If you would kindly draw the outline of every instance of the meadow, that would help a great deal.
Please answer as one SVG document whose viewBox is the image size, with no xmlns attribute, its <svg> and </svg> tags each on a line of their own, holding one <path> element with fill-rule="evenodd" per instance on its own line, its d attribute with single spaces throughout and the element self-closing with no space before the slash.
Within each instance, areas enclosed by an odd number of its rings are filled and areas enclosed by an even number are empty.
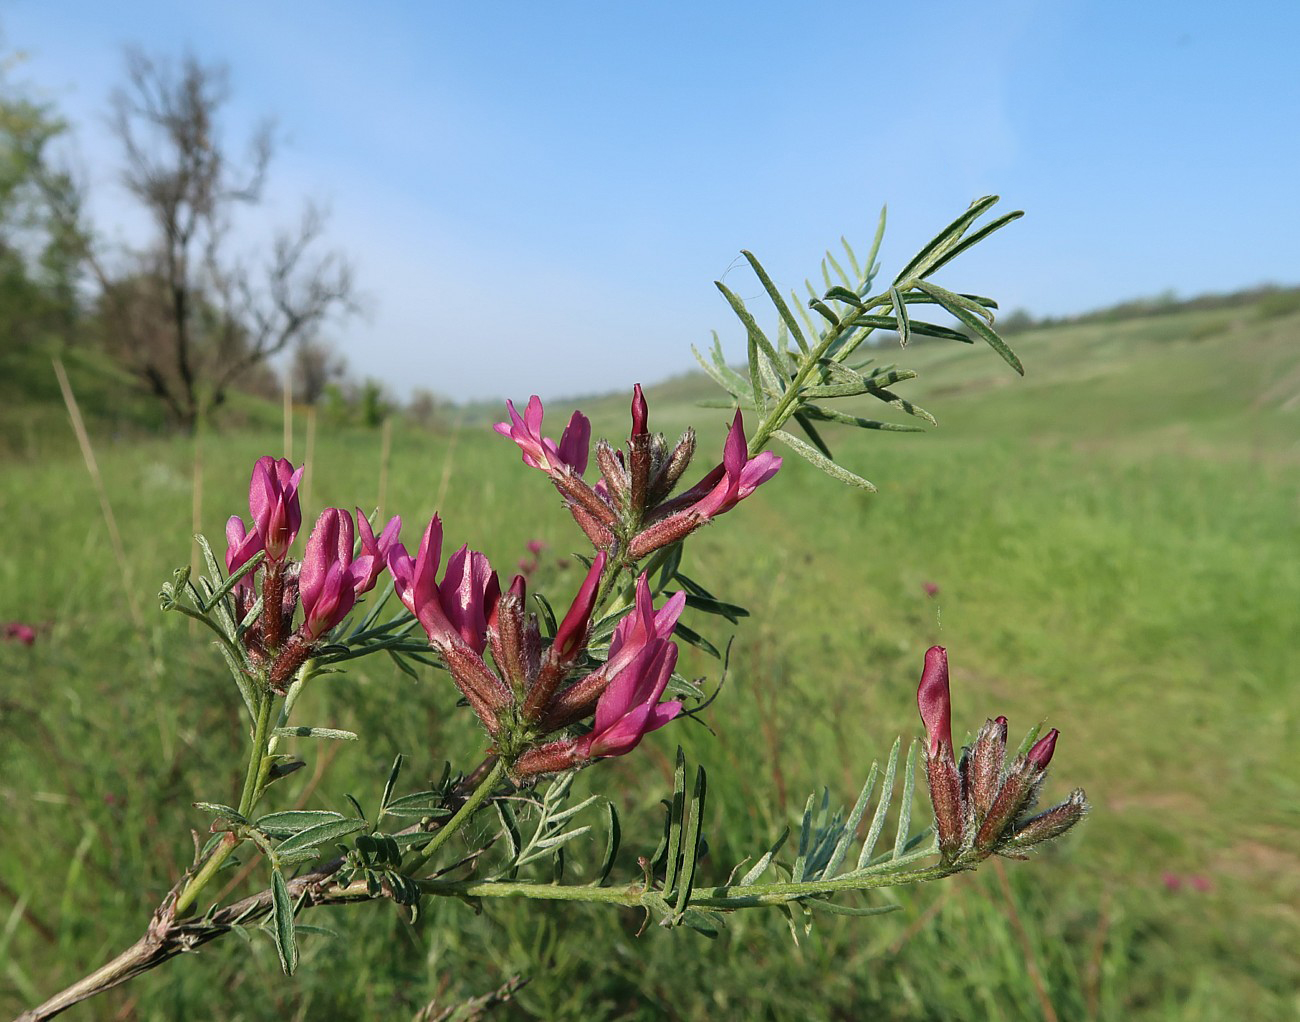
<svg viewBox="0 0 1300 1022">
<path fill-rule="evenodd" d="M 305 937 L 299 976 L 284 979 L 270 939 L 229 937 L 72 1011 L 70 1019 L 424 1018 L 519 976 L 529 981 L 491 1017 L 559 1019 L 1291 1019 L 1300 1007 L 1300 855 L 1296 854 L 1300 777 L 1293 763 L 1300 697 L 1292 663 L 1300 628 L 1300 313 L 1268 317 L 1251 306 L 1039 329 L 1013 338 L 1028 374 L 1020 380 L 987 351 L 940 343 L 878 353 L 922 373 L 906 392 L 942 423 L 925 434 L 826 435 L 842 462 L 880 487 L 874 496 L 845 489 L 797 459 L 739 509 L 692 540 L 684 568 L 720 596 L 752 611 L 735 630 L 726 682 L 701 727 L 675 725 L 650 737 L 635 754 L 586 771 L 579 783 L 617 797 L 624 811 L 623 875 L 652 850 L 676 744 L 711 771 L 710 859 L 719 876 L 797 821 L 810 791 L 848 802 L 895 737 L 920 734 L 913 696 L 926 646 L 949 648 L 957 734 L 1002 712 L 1014 738 L 1041 719 L 1062 730 L 1046 796 L 1084 786 L 1094 810 L 1065 840 L 1029 862 L 992 862 L 976 873 L 892 895 L 902 910 L 871 919 L 818 915 L 810 933 L 776 913 L 736 914 L 716 942 L 589 906 L 429 904 L 413 925 L 385 906 L 365 905 L 311 919 L 339 935 Z M 192 852 L 190 829 L 206 826 L 193 800 L 227 801 L 240 784 L 240 702 L 213 649 L 182 620 L 157 611 L 157 587 L 188 559 L 198 465 L 200 525 L 217 542 L 227 515 L 244 510 L 251 463 L 284 447 L 273 417 L 191 439 L 137 437 L 96 420 L 93 440 L 130 569 L 120 570 L 93 486 L 57 404 L 23 410 L 7 400 L 0 482 L 0 619 L 34 623 L 35 644 L 0 643 L 0 1015 L 19 1013 L 131 942 Z M 451 543 L 471 542 L 508 573 L 533 538 L 548 544 L 540 582 L 573 592 L 580 537 L 550 488 L 476 412 L 437 433 L 396 427 L 386 464 L 379 431 L 319 428 L 303 514 L 363 498 L 403 515 L 409 534 L 438 509 Z M 379 657 L 308 692 L 312 722 L 357 730 L 362 741 L 302 750 L 309 765 L 279 796 L 287 805 L 332 809 L 316 788 L 373 799 L 398 751 L 414 776 L 437 776 L 445 758 L 465 765 L 481 741 L 445 676 L 429 671 L 414 681 Z M 696 406 L 710 386 L 695 375 L 648 389 L 652 429 L 702 428 L 702 461 L 719 449 L 726 412 Z M 626 435 L 626 394 L 582 403 L 600 436 Z M 692 650 L 684 668 L 717 684 L 719 661 Z M 723 643 L 729 634 L 708 619 L 690 622 Z M 572 858 L 600 859 L 598 840 Z"/>
</svg>

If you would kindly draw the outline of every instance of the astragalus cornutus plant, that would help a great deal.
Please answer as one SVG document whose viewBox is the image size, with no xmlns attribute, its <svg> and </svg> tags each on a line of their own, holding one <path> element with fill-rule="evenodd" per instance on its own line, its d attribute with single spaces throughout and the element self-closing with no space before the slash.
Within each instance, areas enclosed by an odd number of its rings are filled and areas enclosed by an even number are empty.
<svg viewBox="0 0 1300 1022">
<path fill-rule="evenodd" d="M 689 771 L 680 747 L 661 833 L 629 836 L 640 850 L 629 870 L 616 808 L 600 794 L 572 803 L 573 775 L 612 757 L 637 757 L 645 743 L 666 742 L 693 716 L 707 721 L 711 706 L 700 681 L 677 673 L 681 642 L 714 649 L 705 635 L 710 614 L 736 621 L 744 611 L 686 573 L 691 538 L 702 529 L 745 528 L 747 506 L 781 483 L 782 458 L 767 448 L 773 441 L 842 482 L 867 490 L 871 483 L 837 463 L 821 431 L 827 424 L 878 430 L 917 430 L 919 426 L 867 418 L 836 403 L 864 397 L 926 422 L 934 419 L 891 389 L 916 374 L 862 356 L 873 331 L 987 343 L 1019 372 L 1021 364 L 993 329 L 995 302 L 934 284 L 933 272 L 1020 214 L 978 223 L 996 200 L 986 197 L 945 228 L 885 287 L 876 286 L 881 229 L 864 263 L 845 245 L 849 273 L 827 256 L 840 279 L 803 304 L 786 300 L 755 257 L 744 254 L 776 311 L 776 332 L 770 337 L 736 293 L 717 285 L 745 328 L 749 358 L 740 371 L 727 364 L 718 345 L 701 364 L 726 393 L 730 423 L 721 450 L 706 451 L 689 428 L 673 443 L 652 428 L 652 410 L 639 384 L 632 389 L 630 430 L 618 443 L 595 440 L 585 414 L 573 411 L 557 440 L 545 433 L 543 402 L 533 395 L 520 413 L 511 401 L 495 431 L 518 446 L 524 464 L 545 474 L 575 524 L 584 575 L 575 590 L 541 594 L 523 573 L 503 579 L 460 524 L 434 517 L 413 533 L 396 516 L 381 527 L 359 510 L 321 510 L 298 558 L 293 553 L 303 520 L 299 491 L 303 467 L 267 455 L 254 464 L 247 497 L 251 526 L 238 514 L 227 522 L 224 557 L 201 538 L 202 570 L 181 569 L 161 590 L 162 609 L 187 615 L 210 630 L 246 711 L 247 753 L 235 791 L 194 792 L 209 833 L 178 883 L 155 908 L 140 941 L 22 1018 L 40 1020 L 236 930 L 268 929 L 287 974 L 297 968 L 301 920 L 325 906 L 388 900 L 413 913 L 426 898 L 573 901 L 634 910 L 664 925 L 715 934 L 735 911 L 773 908 L 810 917 L 816 908 L 867 916 L 895 906 L 871 902 L 871 890 L 934 880 L 975 867 L 992 854 L 1018 857 L 1069 829 L 1087 810 L 1081 790 L 1042 813 L 1034 809 L 1058 735 L 1033 733 L 1008 761 L 1006 718 L 989 719 L 959 758 L 954 747 L 946 652 L 929 649 L 917 697 L 925 732 L 924 763 L 933 809 L 931 826 L 911 826 L 918 742 L 901 758 L 901 739 L 842 812 L 810 803 L 789 851 L 783 834 L 740 864 L 700 861 L 710 825 L 705 769 Z M 478 736 L 479 756 L 455 766 L 432 788 L 404 790 L 401 755 L 365 799 L 338 792 L 324 797 L 338 809 L 284 809 L 303 761 L 282 750 L 285 738 L 347 742 L 364 736 L 296 719 L 299 697 L 319 677 L 380 653 L 425 683 L 454 686 L 463 699 L 463 726 Z M 213 881 L 234 857 L 262 864 L 268 884 L 261 893 L 223 904 Z M 563 858 L 579 854 L 574 839 L 601 825 L 606 831 L 603 859 L 564 875 Z M 956 319 L 962 330 L 919 318 L 928 306 Z M 820 665 L 809 660 L 800 671 L 814 678 Z"/>
</svg>

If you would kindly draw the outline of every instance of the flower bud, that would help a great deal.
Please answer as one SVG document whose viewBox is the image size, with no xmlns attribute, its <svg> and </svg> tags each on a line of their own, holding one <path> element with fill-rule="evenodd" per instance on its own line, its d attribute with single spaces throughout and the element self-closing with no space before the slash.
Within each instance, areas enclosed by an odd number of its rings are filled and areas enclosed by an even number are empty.
<svg viewBox="0 0 1300 1022">
<path fill-rule="evenodd" d="M 966 797 L 970 800 L 976 822 L 981 821 L 987 815 L 1000 789 L 1007 737 L 1008 722 L 1006 716 L 1000 716 L 995 719 L 987 721 L 978 736 L 968 759 L 969 767 L 964 776 Z"/>
<path fill-rule="evenodd" d="M 1059 836 L 1078 822 L 1087 812 L 1089 808 L 1083 789 L 1075 789 L 1065 801 L 1022 823 L 999 851 L 1019 851 Z"/>
</svg>

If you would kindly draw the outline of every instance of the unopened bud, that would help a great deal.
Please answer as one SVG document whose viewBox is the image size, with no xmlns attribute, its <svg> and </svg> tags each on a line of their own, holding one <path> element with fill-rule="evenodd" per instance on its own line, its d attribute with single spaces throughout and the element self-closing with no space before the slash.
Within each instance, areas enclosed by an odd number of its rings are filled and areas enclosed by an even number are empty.
<svg viewBox="0 0 1300 1022">
<path fill-rule="evenodd" d="M 1024 756 L 1016 760 L 1009 769 L 998 794 L 977 831 L 974 844 L 977 850 L 987 853 L 993 850 L 1016 820 L 1035 803 L 1042 781 L 1043 769 Z"/>
<path fill-rule="evenodd" d="M 993 720 L 987 721 L 977 737 L 970 754 L 967 778 L 967 796 L 970 800 L 977 821 L 982 821 L 992 807 L 1000 788 L 1007 738 L 1007 719 L 1003 715 Z"/>
<path fill-rule="evenodd" d="M 657 507 L 668 497 L 691 462 L 695 451 L 696 440 L 694 430 L 688 428 L 670 453 L 666 449 L 660 454 L 656 446 L 654 463 L 657 467 L 649 484 L 648 499 L 650 506 Z"/>
<path fill-rule="evenodd" d="M 610 497 L 617 507 L 627 506 L 629 491 L 629 481 L 627 471 L 621 460 L 621 453 L 614 450 L 603 438 L 595 444 L 597 462 Z"/>
<path fill-rule="evenodd" d="M 648 406 L 640 384 L 634 384 L 634 393 L 631 407 L 632 425 L 632 437 L 644 435 L 648 432 Z"/>
<path fill-rule="evenodd" d="M 1061 835 L 1085 816 L 1089 808 L 1083 789 L 1075 789 L 1065 801 L 1024 822 L 1006 843 L 1004 847 L 1011 851 L 1019 851 Z"/>
<path fill-rule="evenodd" d="M 1041 770 L 1046 769 L 1052 758 L 1059 733 L 1057 729 L 1053 728 L 1042 738 L 1036 742 L 1027 755 L 1027 760 Z"/>
</svg>

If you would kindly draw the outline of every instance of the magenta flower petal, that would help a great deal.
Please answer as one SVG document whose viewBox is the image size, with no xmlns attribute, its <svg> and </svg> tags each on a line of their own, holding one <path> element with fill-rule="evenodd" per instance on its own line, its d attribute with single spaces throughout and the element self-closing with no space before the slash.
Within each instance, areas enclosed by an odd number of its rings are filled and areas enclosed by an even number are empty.
<svg viewBox="0 0 1300 1022">
<path fill-rule="evenodd" d="M 553 644 L 557 657 L 564 662 L 571 659 L 584 647 L 599 585 L 607 560 L 607 555 L 602 552 L 597 555 L 568 612 L 557 630 Z"/>
<path fill-rule="evenodd" d="M 591 427 L 588 418 L 579 411 L 574 411 L 562 435 L 556 454 L 559 462 L 570 467 L 579 476 L 584 474 L 588 465 L 590 450 Z"/>
<path fill-rule="evenodd" d="M 227 548 L 225 560 L 228 573 L 233 574 L 259 552 L 264 549 L 261 536 L 257 531 L 247 531 L 243 519 L 238 516 L 232 516 L 227 522 L 226 528 Z M 246 578 L 240 582 L 241 587 L 251 587 L 251 578 Z"/>
<path fill-rule="evenodd" d="M 254 466 L 249 489 L 249 505 L 255 528 L 262 540 L 268 559 L 282 563 L 301 526 L 301 511 L 297 490 L 305 466 L 295 470 L 288 460 L 263 456 Z"/>
<path fill-rule="evenodd" d="M 636 383 L 634 387 L 634 393 L 631 408 L 632 426 L 631 435 L 636 437 L 648 433 L 648 406 L 640 384 Z"/>
<path fill-rule="evenodd" d="M 460 638 L 480 655 L 486 646 L 487 619 L 499 595 L 499 582 L 485 555 L 463 546 L 449 558 L 443 581 L 438 590 L 443 613 Z"/>
<path fill-rule="evenodd" d="M 305 611 L 320 599 L 327 576 L 335 566 L 346 573 L 352 564 L 353 544 L 353 526 L 351 516 L 345 511 L 335 508 L 327 508 L 320 515 L 309 537 L 299 577 L 299 594 Z"/>
<path fill-rule="evenodd" d="M 397 542 L 401 524 L 400 515 L 391 518 L 377 539 L 367 518 L 358 507 L 356 516 L 362 556 L 357 559 L 357 564 L 368 557 L 368 566 L 365 576 L 361 577 L 354 571 L 358 595 L 368 591 L 373 587 L 378 576 L 386 566 L 389 554 Z"/>
<path fill-rule="evenodd" d="M 937 645 L 927 650 L 924 667 L 917 694 L 919 712 L 927 733 L 929 755 L 933 757 L 939 754 L 941 746 L 946 749 L 946 756 L 951 759 L 953 748 L 951 730 L 951 704 L 948 666 L 945 648 Z"/>
<path fill-rule="evenodd" d="M 331 564 L 311 597 L 301 593 L 304 612 L 304 629 L 312 641 L 319 640 L 346 617 L 356 602 L 353 581 L 346 567 L 340 561 Z"/>
<path fill-rule="evenodd" d="M 515 409 L 512 402 L 508 401 L 507 406 L 510 421 L 493 424 L 494 431 L 513 440 L 520 447 L 525 464 L 551 473 L 571 471 L 580 476 L 584 473 L 589 459 L 590 421 L 580 412 L 574 412 L 562 435 L 559 445 L 541 434 L 544 406 L 535 394 L 530 400 L 522 417 Z"/>
<path fill-rule="evenodd" d="M 635 748 L 644 735 L 668 723 L 681 712 L 681 703 L 676 701 L 660 704 L 659 700 L 676 665 L 677 649 L 676 644 L 658 639 L 612 680 L 598 701 L 592 732 L 578 742 L 582 758 L 623 755 Z"/>
<path fill-rule="evenodd" d="M 1037 741 L 1028 752 L 1027 761 L 1041 770 L 1046 769 L 1052 758 L 1059 733 L 1057 729 L 1053 728 L 1044 736 Z"/>
</svg>

